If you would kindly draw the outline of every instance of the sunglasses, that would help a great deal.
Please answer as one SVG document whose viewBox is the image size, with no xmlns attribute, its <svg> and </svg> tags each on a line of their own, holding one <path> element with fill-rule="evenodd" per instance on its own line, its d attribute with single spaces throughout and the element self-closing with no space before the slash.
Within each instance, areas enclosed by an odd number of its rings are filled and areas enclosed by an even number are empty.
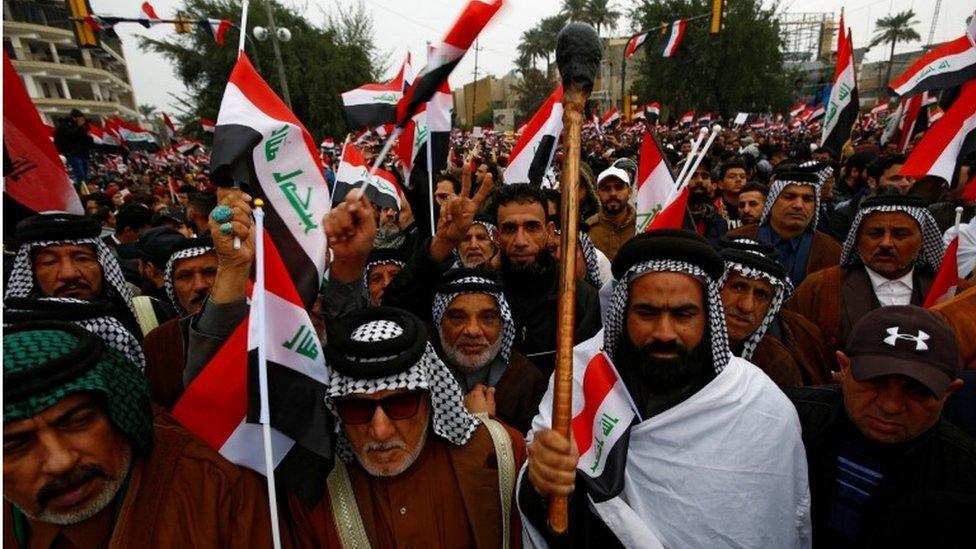
<svg viewBox="0 0 976 549">
<path fill-rule="evenodd" d="M 417 414 L 424 391 L 416 390 L 408 392 L 394 394 L 384 398 L 375 400 L 371 399 L 350 397 L 338 399 L 335 401 L 339 417 L 346 425 L 360 425 L 369 423 L 372 419 L 377 407 L 382 407 L 385 415 L 392 420 L 403 420 L 411 418 Z"/>
</svg>

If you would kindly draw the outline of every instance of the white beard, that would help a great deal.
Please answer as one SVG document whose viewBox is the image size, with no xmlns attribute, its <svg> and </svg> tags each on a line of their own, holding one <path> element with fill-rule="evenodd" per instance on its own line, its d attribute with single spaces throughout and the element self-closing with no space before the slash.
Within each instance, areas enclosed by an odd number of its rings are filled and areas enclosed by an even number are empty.
<svg viewBox="0 0 976 549">
<path fill-rule="evenodd" d="M 442 331 L 440 331 L 440 338 L 443 351 L 448 362 L 464 374 L 471 374 L 480 370 L 489 364 L 500 352 L 502 343 L 502 333 L 500 333 L 496 341 L 492 343 L 481 353 L 473 357 L 464 354 L 455 347 L 448 345 L 445 339 Z"/>
</svg>

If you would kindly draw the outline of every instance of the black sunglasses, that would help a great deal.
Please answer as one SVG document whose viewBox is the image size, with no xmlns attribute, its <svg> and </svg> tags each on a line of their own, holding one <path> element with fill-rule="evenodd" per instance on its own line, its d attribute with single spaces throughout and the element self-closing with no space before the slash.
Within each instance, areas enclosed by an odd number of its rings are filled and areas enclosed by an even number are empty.
<svg viewBox="0 0 976 549">
<path fill-rule="evenodd" d="M 360 425 L 369 423 L 372 419 L 377 407 L 382 407 L 386 416 L 392 420 L 402 420 L 411 418 L 417 414 L 424 391 L 420 390 L 394 394 L 381 399 L 371 399 L 351 397 L 340 398 L 335 401 L 339 417 L 344 423 L 351 425 Z"/>
</svg>

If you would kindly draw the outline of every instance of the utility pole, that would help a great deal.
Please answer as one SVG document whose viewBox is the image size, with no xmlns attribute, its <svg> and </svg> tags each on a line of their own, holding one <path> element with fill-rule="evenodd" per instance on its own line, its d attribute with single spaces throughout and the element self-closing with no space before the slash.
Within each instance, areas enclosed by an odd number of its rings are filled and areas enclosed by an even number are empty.
<svg viewBox="0 0 976 549">
<path fill-rule="evenodd" d="M 932 44 L 941 6 L 941 0 L 936 0 L 933 18 L 929 33 L 928 38 L 926 45 L 931 46 Z"/>
<path fill-rule="evenodd" d="M 478 81 L 478 53 L 482 48 L 479 47 L 480 41 L 476 39 L 474 50 L 475 51 L 473 76 L 474 76 L 472 98 L 471 119 L 470 121 L 473 128 L 475 124 L 477 91 Z"/>
<path fill-rule="evenodd" d="M 289 109 L 292 108 L 289 91 L 278 41 L 277 30 L 270 0 L 265 0 L 263 3 L 265 7 L 267 15 L 270 34 L 277 65 L 279 75 L 279 79 L 282 90 L 282 95 L 285 102 Z"/>
</svg>

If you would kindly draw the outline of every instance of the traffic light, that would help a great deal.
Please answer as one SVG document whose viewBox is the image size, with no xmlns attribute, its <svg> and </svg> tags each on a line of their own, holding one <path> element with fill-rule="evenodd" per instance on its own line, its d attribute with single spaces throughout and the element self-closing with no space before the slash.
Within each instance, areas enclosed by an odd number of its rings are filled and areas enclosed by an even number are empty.
<svg viewBox="0 0 976 549">
<path fill-rule="evenodd" d="M 91 16 L 91 9 L 88 0 L 65 0 L 65 4 L 76 40 L 77 44 L 79 48 L 93 48 L 100 47 L 100 40 L 97 32 L 89 26 L 86 20 Z"/>
<path fill-rule="evenodd" d="M 192 32 L 192 26 L 190 21 L 188 20 L 183 12 L 177 12 L 175 18 L 177 21 L 174 25 L 174 29 L 177 34 L 187 34 Z"/>
<path fill-rule="evenodd" d="M 709 33 L 713 35 L 718 34 L 725 26 L 725 19 L 727 11 L 727 0 L 712 0 L 712 9 L 710 22 Z"/>
</svg>

